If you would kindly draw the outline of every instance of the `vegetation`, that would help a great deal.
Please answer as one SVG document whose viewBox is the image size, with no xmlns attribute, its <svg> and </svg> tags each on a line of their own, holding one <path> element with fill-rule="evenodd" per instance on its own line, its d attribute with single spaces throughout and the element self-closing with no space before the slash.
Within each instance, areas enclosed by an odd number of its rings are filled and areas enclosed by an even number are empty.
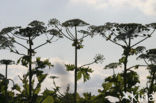
<svg viewBox="0 0 156 103">
<path fill-rule="evenodd" d="M 131 56 L 136 55 L 142 52 L 145 48 L 144 46 L 138 46 L 139 44 L 143 42 L 150 37 L 151 37 L 155 30 L 155 28 L 153 28 L 153 24 L 144 25 L 140 24 L 131 23 L 127 24 L 109 23 L 104 24 L 106 25 L 98 26 L 92 26 L 91 28 L 91 32 L 100 34 L 101 35 L 107 40 L 108 40 L 117 45 L 121 47 L 123 50 L 122 56 L 117 63 L 112 63 L 106 66 L 106 70 L 108 68 L 118 68 L 116 67 L 120 65 L 122 66 L 123 64 L 123 73 L 117 74 L 116 76 L 113 72 L 114 75 L 113 78 L 111 77 L 106 78 L 105 80 L 106 80 L 104 84 L 103 83 L 103 87 L 105 90 L 105 86 L 109 85 L 109 89 L 108 89 L 109 93 L 105 95 L 108 96 L 110 95 L 118 98 L 120 102 L 127 103 L 128 101 L 122 98 L 124 95 L 122 91 L 127 92 L 132 92 L 136 94 L 134 95 L 138 95 L 139 91 L 138 92 L 139 87 L 135 85 L 138 83 L 139 83 L 139 79 L 137 73 L 132 70 L 132 69 L 137 66 L 128 67 L 128 58 Z M 134 44 L 134 39 L 137 39 Z M 112 81 L 112 84 L 110 84 L 110 81 Z M 115 95 L 118 94 L 120 95 Z M 110 92 L 109 90 L 111 90 Z"/>
<path fill-rule="evenodd" d="M 62 23 L 56 19 L 51 19 L 47 25 L 40 21 L 35 20 L 29 23 L 27 27 L 15 26 L 17 27 L 6 27 L 0 31 L 0 49 L 9 49 L 11 53 L 17 54 L 21 56 L 17 61 L 17 64 L 21 64 L 29 69 L 29 71 L 21 77 L 19 77 L 22 83 L 22 88 L 19 84 L 15 84 L 13 80 L 7 78 L 8 66 L 15 62 L 11 60 L 1 60 L 0 64 L 6 64 L 6 71 L 5 76 L 2 74 L 0 74 L 0 103 L 111 103 L 108 97 L 113 97 L 117 99 L 119 103 L 132 103 L 130 102 L 139 103 L 139 97 L 147 94 L 148 98 L 156 92 L 156 49 L 152 49 L 146 50 L 145 46 L 139 45 L 143 42 L 146 42 L 147 39 L 152 37 L 155 32 L 156 27 L 155 23 L 148 24 L 146 25 L 134 23 L 107 23 L 103 25 L 99 26 L 92 26 L 82 20 L 78 19 L 73 19 L 66 21 Z M 97 35 L 97 34 L 105 38 L 105 39 L 122 48 L 122 55 L 118 62 L 113 62 L 105 66 L 104 69 L 112 69 L 114 73 L 110 76 L 104 78 L 104 83 L 102 83 L 102 89 L 98 89 L 98 94 L 94 95 L 90 93 L 83 93 L 83 95 L 79 94 L 77 90 L 77 83 L 81 78 L 85 82 L 90 79 L 90 75 L 93 71 L 90 65 L 97 63 L 102 63 L 104 59 L 104 55 L 98 54 L 94 57 L 92 61 L 84 65 L 78 66 L 78 51 L 84 47 L 83 42 L 86 37 L 93 37 Z M 60 38 L 65 38 L 72 41 L 72 45 L 75 49 L 74 56 L 75 60 L 75 64 L 65 64 L 66 71 L 74 71 L 74 93 L 69 92 L 70 86 L 67 87 L 65 93 L 61 93 L 60 88 L 62 88 L 56 85 L 55 79 L 60 79 L 54 75 L 50 77 L 53 82 L 53 89 L 47 89 L 42 92 L 41 87 L 44 81 L 48 76 L 48 74 L 43 72 L 45 68 L 52 68 L 54 67 L 48 59 L 44 60 L 39 57 L 35 58 L 34 57 L 37 52 L 36 50 L 41 47 L 49 43 L 56 42 Z M 149 76 L 147 78 L 147 84 L 145 88 L 140 87 L 140 81 L 139 76 L 135 69 L 140 69 L 140 67 L 146 68 L 149 72 Z M 145 65 L 140 64 L 136 64 L 129 67 L 129 60 L 131 56 L 137 57 L 136 60 L 141 59 L 145 61 Z M 133 93 L 135 96 L 135 98 L 131 97 L 124 98 L 125 93 Z M 10 80 L 13 84 L 11 90 L 7 89 L 9 85 Z M 117 74 L 116 72 L 118 68 L 122 69 L 123 71 Z M 148 103 L 154 103 L 154 100 L 148 100 Z M 37 42 L 38 38 L 40 41 L 42 37 L 43 42 Z M 17 49 L 20 45 L 24 50 Z"/>
</svg>

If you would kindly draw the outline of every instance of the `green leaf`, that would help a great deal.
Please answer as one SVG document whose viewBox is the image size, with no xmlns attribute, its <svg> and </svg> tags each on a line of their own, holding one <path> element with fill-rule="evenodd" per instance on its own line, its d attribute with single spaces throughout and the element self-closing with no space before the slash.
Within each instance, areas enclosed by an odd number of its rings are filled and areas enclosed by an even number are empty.
<svg viewBox="0 0 156 103">
<path fill-rule="evenodd" d="M 71 64 L 67 64 L 66 66 L 65 64 L 67 71 L 73 71 L 75 69 L 75 65 Z"/>
<path fill-rule="evenodd" d="M 55 92 L 53 91 L 51 91 L 47 89 L 43 92 L 43 96 L 53 95 Z"/>
<path fill-rule="evenodd" d="M 16 84 L 11 88 L 14 90 L 18 90 L 16 91 L 21 92 L 21 89 L 19 85 L 17 84 Z"/>
<path fill-rule="evenodd" d="M 127 57 L 121 57 L 123 58 L 119 59 L 119 62 L 120 64 L 125 62 L 126 58 Z"/>
<path fill-rule="evenodd" d="M 19 64 L 22 58 L 20 58 L 17 60 L 17 64 Z"/>
<path fill-rule="evenodd" d="M 83 67 L 79 68 L 78 67 L 78 72 L 77 76 L 78 80 L 82 78 L 83 77 L 84 82 L 85 82 L 90 79 L 90 74 L 88 74 L 93 72 L 93 70 L 88 67 L 87 68 Z"/>
<path fill-rule="evenodd" d="M 77 80 L 80 80 L 82 76 L 82 73 L 80 72 L 78 72 L 77 76 Z"/>
<path fill-rule="evenodd" d="M 40 82 L 44 81 L 48 74 L 40 74 L 38 75 L 37 76 L 39 82 Z"/>
<path fill-rule="evenodd" d="M 51 96 L 47 96 L 47 98 L 41 103 L 54 103 L 54 98 Z"/>
</svg>

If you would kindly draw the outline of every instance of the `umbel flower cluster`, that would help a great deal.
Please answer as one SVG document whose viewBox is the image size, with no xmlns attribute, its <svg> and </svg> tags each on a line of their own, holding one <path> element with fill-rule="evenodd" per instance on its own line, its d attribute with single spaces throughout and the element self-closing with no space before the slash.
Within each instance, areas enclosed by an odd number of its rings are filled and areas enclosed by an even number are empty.
<svg viewBox="0 0 156 103">
<path fill-rule="evenodd" d="M 0 73 L 0 103 L 112 103 L 109 97 L 113 97 L 117 99 L 116 103 L 131 103 L 131 101 L 138 103 L 140 99 L 139 97 L 147 94 L 147 98 L 150 98 L 156 91 L 156 49 L 154 48 L 147 50 L 145 46 L 139 45 L 143 42 L 152 37 L 155 32 L 156 27 L 156 23 L 147 24 L 129 23 L 112 23 L 108 22 L 103 25 L 96 26 L 79 19 L 74 19 L 68 20 L 62 23 L 56 19 L 50 19 L 47 25 L 43 22 L 35 20 L 31 22 L 25 27 L 19 26 L 9 27 L 3 28 L 0 32 L 0 50 L 4 49 L 16 54 L 21 57 L 16 61 L 8 60 L 4 59 L 0 61 L 0 65 L 1 64 L 6 66 L 5 70 L 5 74 Z M 109 64 L 104 67 L 104 69 L 112 69 L 112 75 L 105 78 L 102 84 L 102 88 L 97 90 L 98 94 L 94 95 L 91 93 L 83 93 L 83 95 L 80 95 L 78 89 L 78 82 L 81 78 L 85 82 L 90 80 L 90 75 L 94 72 L 90 65 L 94 64 L 101 63 L 105 60 L 104 56 L 100 54 L 96 54 L 92 61 L 87 63 L 83 65 L 78 65 L 78 54 L 79 50 L 84 48 L 86 46 L 83 43 L 88 37 L 93 38 L 98 35 L 105 40 L 117 46 L 122 49 L 122 53 L 121 58 L 118 58 L 118 61 L 113 61 Z M 73 77 L 74 81 L 74 91 L 69 93 L 70 87 L 68 85 L 65 93 L 60 92 L 60 88 L 55 81 L 55 79 L 59 79 L 59 77 L 53 76 L 50 77 L 52 82 L 53 89 L 47 89 L 42 92 L 41 87 L 44 81 L 48 76 L 48 74 L 44 73 L 44 69 L 48 67 L 53 68 L 54 66 L 48 59 L 44 60 L 42 58 L 38 57 L 35 59 L 36 54 L 39 49 L 47 44 L 58 45 L 55 43 L 60 39 L 66 39 L 72 42 L 72 46 L 74 51 L 74 64 L 65 64 L 66 71 L 75 72 Z M 21 77 L 18 78 L 22 81 L 22 86 L 16 83 L 11 79 L 6 76 L 9 71 L 8 67 L 12 64 L 19 64 L 28 68 L 28 72 Z M 141 86 L 139 76 L 135 69 L 140 69 L 140 67 L 144 67 L 149 71 L 149 75 L 147 78 L 146 88 Z M 136 64 L 133 66 L 129 67 L 129 60 L 131 56 L 136 57 L 136 61 L 139 60 L 143 60 L 144 64 Z M 132 93 L 135 95 L 135 99 L 128 95 L 125 99 L 125 93 Z M 147 99 L 147 103 L 154 103 L 154 99 Z M 124 70 L 119 73 L 115 73 L 120 67 Z M 11 89 L 8 89 L 10 81 L 12 82 Z M 36 38 L 42 38 L 40 42 Z M 23 48 L 21 52 L 19 47 Z"/>
</svg>

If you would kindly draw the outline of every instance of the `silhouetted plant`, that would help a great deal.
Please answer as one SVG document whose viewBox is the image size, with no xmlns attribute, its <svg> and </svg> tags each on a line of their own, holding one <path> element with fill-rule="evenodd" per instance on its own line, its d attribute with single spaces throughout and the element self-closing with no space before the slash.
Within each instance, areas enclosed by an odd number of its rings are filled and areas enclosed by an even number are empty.
<svg viewBox="0 0 156 103">
<path fill-rule="evenodd" d="M 8 96 L 7 92 L 8 84 L 9 79 L 7 78 L 8 70 L 8 65 L 10 65 L 14 64 L 14 61 L 10 60 L 2 59 L 4 60 L 0 60 L 0 64 L 2 64 L 6 66 L 5 71 L 5 81 L 4 79 L 5 83 L 5 102 L 8 103 Z"/>
<path fill-rule="evenodd" d="M 128 88 L 129 81 L 127 75 L 130 71 L 131 72 L 133 71 L 131 69 L 135 66 L 127 68 L 128 60 L 129 56 L 131 56 L 135 54 L 137 54 L 143 51 L 145 47 L 141 46 L 136 47 L 136 46 L 144 41 L 150 37 L 151 37 L 155 30 L 156 29 L 155 24 L 151 24 L 145 25 L 133 23 L 124 24 L 112 23 L 106 23 L 105 25 L 99 26 L 91 26 L 90 28 L 90 32 L 94 34 L 99 34 L 103 36 L 106 40 L 110 41 L 115 44 L 121 47 L 123 50 L 122 58 L 120 59 L 119 60 L 119 64 L 123 64 L 124 71 L 123 72 L 123 85 L 124 83 L 123 90 L 125 92 L 130 92 L 131 88 Z M 124 102 L 126 102 L 125 99 Z"/>
<path fill-rule="evenodd" d="M 19 52 L 20 51 L 15 48 L 12 48 L 10 45 L 9 47 L 11 51 L 11 52 L 15 53 L 19 55 L 20 55 L 24 56 L 18 60 L 18 62 L 21 61 L 23 65 L 28 66 L 29 68 L 29 97 L 30 103 L 33 103 L 31 102 L 32 96 L 32 64 L 32 58 L 36 53 L 36 49 L 37 49 L 49 43 L 54 42 L 58 39 L 54 40 L 55 37 L 59 38 L 62 37 L 61 35 L 56 29 L 52 28 L 48 28 L 48 26 L 44 25 L 46 24 L 40 21 L 35 20 L 30 23 L 29 23 L 27 27 L 9 27 L 2 29 L 1 34 L 6 35 L 7 35 L 8 38 L 13 38 L 15 44 L 16 44 L 22 47 L 26 50 L 27 53 L 23 53 Z M 45 42 L 42 43 L 36 46 L 35 43 L 36 38 L 43 36 L 45 35 L 46 38 Z M 27 45 L 24 44 L 26 41 Z M 29 65 L 25 65 L 28 63 L 29 63 Z"/>
<path fill-rule="evenodd" d="M 113 69 L 113 76 L 115 76 L 116 72 L 115 74 L 115 69 L 118 69 L 116 68 L 121 67 L 121 64 L 117 62 L 113 62 L 115 63 L 111 63 L 107 65 L 106 65 L 104 69 Z"/>
<path fill-rule="evenodd" d="M 75 74 L 74 85 L 74 93 L 75 97 L 74 95 L 75 100 L 74 103 L 76 103 L 76 99 L 77 87 L 77 74 L 78 70 L 77 63 L 78 62 L 77 59 L 77 51 L 82 48 L 83 48 L 83 47 L 82 43 L 84 39 L 85 38 L 89 35 L 88 34 L 87 30 L 85 30 L 81 28 L 84 27 L 86 29 L 85 26 L 88 26 L 89 24 L 79 19 L 73 19 L 66 21 L 65 22 L 61 24 L 57 19 L 51 19 L 49 23 L 49 25 L 51 25 L 55 26 L 55 29 L 56 27 L 58 31 L 66 38 L 73 42 L 72 46 L 76 47 L 75 48 L 75 62 L 74 67 L 75 72 L 74 76 Z M 62 27 L 65 28 L 65 32 L 63 31 L 64 29 L 62 29 Z"/>
<path fill-rule="evenodd" d="M 90 79 L 90 73 L 94 72 L 93 71 L 89 66 L 96 63 L 97 64 L 98 63 L 102 63 L 104 59 L 104 56 L 100 54 L 96 55 L 93 61 L 87 64 L 82 65 L 77 67 L 78 71 L 77 69 L 77 80 L 80 80 L 82 77 L 84 82 L 85 82 Z M 66 65 L 67 71 L 73 71 L 75 66 L 76 65 L 70 64 L 68 64 Z"/>
<path fill-rule="evenodd" d="M 152 98 L 152 96 L 156 91 L 156 81 L 155 83 L 156 79 L 156 49 L 150 49 L 148 50 L 144 53 L 139 56 L 138 59 L 143 59 L 146 65 L 145 65 L 149 71 L 149 75 L 150 74 L 147 78 L 148 79 L 147 84 L 147 85 L 144 91 L 147 91 L 148 99 L 149 97 L 148 102 L 149 103 L 154 103 L 154 101 L 152 100 L 150 101 L 149 99 Z"/>
<path fill-rule="evenodd" d="M 2 30 L 0 32 L 0 49 L 6 49 L 8 47 L 13 47 L 14 38 L 7 38 L 6 34 L 4 34 L 8 31 Z"/>
<path fill-rule="evenodd" d="M 11 65 L 15 63 L 14 61 L 10 60 L 2 59 L 1 61 L 0 59 L 0 64 L 2 64 L 6 66 L 5 71 L 5 78 L 7 79 L 8 66 L 9 65 Z"/>
<path fill-rule="evenodd" d="M 49 22 L 48 26 L 42 22 L 38 21 L 33 21 L 26 27 L 9 27 L 5 28 L 0 31 L 0 49 L 4 49 L 9 48 L 11 52 L 15 53 L 22 56 L 17 62 L 29 68 L 29 70 L 23 77 L 19 77 L 22 82 L 22 89 L 18 84 L 14 84 L 13 80 L 7 78 L 7 66 L 12 62 L 8 60 L 1 60 L 0 63 L 6 65 L 6 76 L 0 75 L 0 103 L 63 103 L 111 103 L 109 100 L 109 96 L 118 98 L 118 103 L 130 103 L 131 101 L 122 98 L 124 95 L 123 90 L 126 94 L 127 92 L 132 93 L 136 96 L 137 101 L 134 101 L 134 103 L 139 103 L 138 96 L 147 93 L 149 98 L 151 94 L 156 92 L 156 55 L 156 49 L 147 50 L 144 54 L 145 46 L 137 46 L 141 43 L 152 36 L 156 28 L 156 24 L 152 23 L 147 25 L 138 24 L 134 23 L 121 24 L 117 23 L 107 23 L 101 26 L 90 26 L 88 30 L 89 24 L 79 19 L 72 19 L 65 22 L 61 24 L 58 20 L 52 18 Z M 98 90 L 99 94 L 95 96 L 90 93 L 83 93 L 83 97 L 77 93 L 77 81 L 81 79 L 85 82 L 90 79 L 90 75 L 93 71 L 89 66 L 95 63 L 101 63 L 104 59 L 103 55 L 96 55 L 92 62 L 79 66 L 78 65 L 78 58 L 77 53 L 79 49 L 83 48 L 83 41 L 86 37 L 90 36 L 94 36 L 94 34 L 99 34 L 103 36 L 106 40 L 111 42 L 121 47 L 123 51 L 122 56 L 118 62 L 114 62 L 109 64 L 105 66 L 105 69 L 113 69 L 113 75 L 107 77 L 102 85 L 103 89 Z M 47 67 L 51 68 L 53 65 L 47 60 L 42 61 L 41 58 L 37 58 L 33 63 L 32 59 L 35 55 L 37 49 L 49 43 L 57 41 L 58 39 L 64 37 L 73 42 L 72 46 L 74 46 L 75 50 L 75 64 L 65 64 L 67 71 L 75 71 L 74 80 L 74 93 L 69 92 L 70 87 L 68 86 L 66 91 L 63 95 L 60 91 L 60 87 L 56 85 L 55 80 L 57 77 L 53 76 L 49 77 L 53 80 L 54 87 L 53 90 L 46 89 L 41 94 L 41 87 L 43 82 L 46 78 L 48 74 L 43 73 L 43 69 Z M 148 68 L 150 74 L 147 78 L 148 80 L 146 88 L 140 89 L 139 83 L 140 83 L 138 74 L 132 69 L 137 69 L 141 66 L 143 66 Z M 142 53 L 138 58 L 142 58 L 147 65 L 142 65 L 137 64 L 128 68 L 128 60 L 130 56 L 137 55 L 139 54 Z M 41 37 L 45 35 L 46 38 L 44 42 L 38 45 L 37 41 L 36 39 Z M 9 79 L 13 82 L 13 86 L 12 91 L 7 90 Z M 18 49 L 13 47 L 17 45 L 23 47 L 27 53 L 23 53 Z M 118 68 L 124 68 L 123 72 L 117 74 L 114 70 Z M 154 101 L 148 101 L 148 103 L 154 103 Z M 56 41 L 53 37 L 57 37 Z M 16 89 L 16 93 L 12 92 Z M 34 76 L 36 79 L 33 79 Z"/>
<path fill-rule="evenodd" d="M 34 68 L 32 70 L 32 78 L 35 77 L 37 77 L 37 84 L 34 84 L 36 80 L 34 78 L 32 81 L 32 98 L 31 102 L 34 103 L 47 103 L 49 102 L 45 102 L 53 99 L 54 99 L 52 95 L 48 94 L 44 94 L 49 91 L 49 94 L 50 92 L 54 94 L 54 93 L 57 94 L 53 91 L 47 90 L 44 91 L 42 96 L 40 95 L 41 91 L 41 86 L 43 82 L 46 78 L 48 74 L 46 74 L 43 72 L 45 68 L 49 67 L 50 70 L 53 66 L 49 61 L 48 59 L 42 61 L 41 58 L 36 58 L 35 62 L 32 62 L 34 66 Z M 12 89 L 17 91 L 18 93 L 16 95 L 16 100 L 15 98 L 16 103 L 28 103 L 29 101 L 29 85 L 28 81 L 29 71 L 27 74 L 23 75 L 22 79 L 19 75 L 20 80 L 21 80 L 23 85 L 23 89 L 21 89 L 21 88 L 17 83 Z M 51 102 L 48 103 L 54 103 L 52 100 Z"/>
</svg>

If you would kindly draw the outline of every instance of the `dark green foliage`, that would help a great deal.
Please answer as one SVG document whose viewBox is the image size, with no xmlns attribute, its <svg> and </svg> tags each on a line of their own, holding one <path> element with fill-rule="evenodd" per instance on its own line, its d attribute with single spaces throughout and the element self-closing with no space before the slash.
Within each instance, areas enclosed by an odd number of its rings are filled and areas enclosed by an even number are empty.
<svg viewBox="0 0 156 103">
<path fill-rule="evenodd" d="M 80 80 L 82 77 L 84 82 L 85 82 L 90 79 L 90 73 L 91 73 L 94 71 L 88 67 L 78 67 L 77 76 L 77 80 Z M 67 69 L 67 71 L 73 71 L 75 67 L 74 65 L 66 65 Z"/>
<path fill-rule="evenodd" d="M 7 76 L 0 74 L 0 103 L 111 103 L 109 97 L 113 97 L 119 100 L 115 103 L 130 103 L 131 101 L 121 98 L 124 96 L 124 92 L 133 93 L 137 99 L 134 103 L 140 102 L 138 97 L 147 94 L 149 98 L 150 94 L 151 94 L 156 92 L 156 48 L 147 50 L 144 46 L 137 46 L 141 43 L 152 36 L 155 31 L 156 27 L 156 23 L 153 23 L 144 25 L 136 23 L 107 23 L 103 25 L 99 26 L 91 26 L 88 28 L 89 24 L 82 20 L 78 19 L 72 19 L 61 23 L 56 19 L 51 19 L 47 25 L 40 21 L 35 20 L 31 22 L 25 27 L 9 27 L 5 28 L 0 31 L 0 49 L 9 48 L 11 52 L 15 53 L 22 56 L 18 59 L 17 63 L 29 68 L 29 71 L 21 77 L 19 76 L 22 83 L 22 88 L 19 84 L 15 84 L 13 80 L 7 78 Z M 122 55 L 119 61 L 111 63 L 106 65 L 104 69 L 112 69 L 114 74 L 105 78 L 102 85 L 102 89 L 98 89 L 98 95 L 93 95 L 89 93 L 78 94 L 77 89 L 77 81 L 81 79 L 85 82 L 90 79 L 90 75 L 93 71 L 89 66 L 95 63 L 102 63 L 104 59 L 104 56 L 99 54 L 96 55 L 92 62 L 79 66 L 78 65 L 78 50 L 84 48 L 83 42 L 85 38 L 89 36 L 93 37 L 95 34 L 99 34 L 107 40 L 117 45 L 122 48 Z M 70 93 L 70 84 L 67 88 L 65 93 L 61 93 L 60 89 L 63 88 L 56 84 L 55 80 L 60 78 L 56 76 L 49 76 L 53 82 L 52 89 L 45 89 L 42 93 L 41 88 L 44 81 L 49 75 L 44 73 L 44 68 L 52 68 L 53 66 L 48 59 L 42 61 L 40 57 L 33 61 L 33 56 L 35 56 L 37 49 L 49 43 L 54 42 L 63 37 L 67 38 L 68 40 L 72 41 L 72 45 L 75 49 L 75 64 L 65 64 L 67 71 L 74 71 L 75 82 L 74 85 L 74 93 Z M 141 88 L 140 83 L 139 76 L 134 69 L 139 69 L 140 65 L 146 67 L 149 72 L 149 76 L 147 78 L 147 84 L 145 88 Z M 139 55 L 137 59 L 143 59 L 146 65 L 142 65 L 136 64 L 134 66 L 128 67 L 129 59 L 130 56 L 135 56 Z M 44 42 L 36 46 L 35 39 L 45 36 Z M 1 60 L 0 64 L 10 65 L 14 62 L 10 60 Z M 26 53 L 22 53 L 13 46 L 19 45 L 24 48 Z M 10 80 L 14 84 L 9 91 L 8 89 Z M 121 72 L 117 73 L 114 71 L 119 68 L 123 68 Z M 154 103 L 154 101 L 148 101 L 148 103 Z M 54 37 L 58 38 L 54 41 Z M 18 41 L 23 40 L 24 42 Z"/>
<path fill-rule="evenodd" d="M 53 27 L 45 25 L 46 24 L 40 21 L 35 20 L 31 22 L 26 26 L 28 27 L 8 27 L 1 30 L 0 34 L 6 35 L 6 37 L 12 40 L 12 37 L 14 41 L 13 42 L 18 45 L 22 47 L 26 50 L 27 54 L 19 52 L 20 51 L 15 48 L 12 48 L 12 46 L 8 46 L 11 52 L 15 53 L 23 56 L 18 60 L 18 64 L 20 60 L 23 66 L 29 67 L 29 103 L 33 102 L 32 101 L 32 78 L 34 70 L 33 72 L 32 69 L 32 59 L 34 55 L 35 57 L 36 52 L 35 50 L 49 43 L 57 41 L 58 40 L 53 41 L 54 37 L 60 38 L 61 37 L 62 37 L 60 33 L 56 32 L 56 31 Z M 38 37 L 42 37 L 40 36 L 44 36 L 48 39 L 46 40 L 44 40 L 44 42 L 38 45 L 35 45 L 37 44 L 33 41 Z M 27 43 L 26 45 L 18 41 L 19 39 Z M 54 34 L 55 33 L 57 34 Z"/>
<path fill-rule="evenodd" d="M 53 66 L 49 61 L 49 60 L 40 61 L 42 60 L 40 58 L 36 58 L 36 61 L 32 63 L 35 64 L 35 68 L 32 69 L 32 77 L 37 77 L 38 84 L 37 82 L 36 86 L 34 86 L 35 80 L 32 80 L 32 98 L 33 96 L 32 102 L 35 103 L 40 103 L 40 101 L 42 101 L 41 103 L 54 103 L 49 101 L 53 100 L 51 99 L 54 97 L 49 94 L 47 94 L 51 92 L 54 93 L 53 91 L 49 91 L 48 93 L 48 90 L 44 91 L 43 96 L 43 97 L 40 96 L 41 88 L 41 86 L 44 80 L 45 80 L 47 76 L 48 75 L 43 73 L 43 69 L 47 67 L 51 68 Z M 23 84 L 23 89 L 21 89 L 21 87 L 17 84 L 16 83 L 12 89 L 18 91 L 17 95 L 16 96 L 16 101 L 20 103 L 28 103 L 29 101 L 29 85 L 28 81 L 29 71 L 27 74 L 23 75 L 22 79 L 20 76 L 20 78 Z"/>
<path fill-rule="evenodd" d="M 122 97 L 124 96 L 123 91 L 124 93 L 124 77 L 123 75 L 125 74 L 121 73 L 119 74 L 107 77 L 102 85 L 103 89 L 104 90 L 99 90 L 100 95 L 101 94 L 103 94 L 104 97 L 110 96 L 118 98 L 121 103 L 122 101 Z M 131 93 L 132 93 L 132 92 L 136 94 L 134 95 L 140 95 L 139 91 L 139 87 L 135 85 L 138 83 L 140 83 L 139 80 L 139 78 L 136 72 L 132 71 L 131 71 L 127 73 L 127 87 L 130 88 L 126 91 Z"/>
<path fill-rule="evenodd" d="M 143 24 L 129 23 L 122 24 L 116 23 L 107 23 L 101 26 L 91 26 L 90 28 L 90 32 L 93 34 L 99 34 L 103 36 L 106 40 L 110 41 L 115 44 L 119 46 L 123 49 L 122 57 L 119 59 L 119 63 L 112 63 L 106 66 L 105 68 L 112 68 L 113 70 L 113 74 L 112 78 L 108 80 L 108 84 L 104 84 L 109 86 L 103 87 L 105 88 L 104 89 L 107 87 L 109 88 L 106 88 L 112 92 L 113 91 L 111 87 L 117 87 L 116 85 L 111 83 L 110 81 L 115 79 L 116 77 L 114 68 L 115 70 L 119 65 L 123 66 L 123 71 L 119 77 L 123 78 L 119 80 L 123 80 L 122 81 L 120 85 L 121 88 L 117 88 L 118 92 L 119 95 L 119 92 L 121 97 L 117 97 L 120 101 L 121 102 L 127 103 L 129 101 L 125 100 L 121 100 L 122 94 L 121 91 L 128 92 L 133 92 L 131 91 L 136 90 L 134 93 L 137 95 L 136 91 L 138 91 L 138 86 L 137 88 L 136 83 L 139 83 L 139 79 L 137 79 L 137 73 L 133 73 L 135 72 L 130 69 L 134 68 L 138 68 L 138 65 L 134 66 L 128 68 L 128 61 L 129 57 L 135 54 L 138 55 L 136 54 L 142 53 L 145 49 L 145 47 L 143 46 L 136 46 L 139 44 L 144 41 L 150 37 L 151 37 L 155 30 L 154 25 L 155 24 L 141 25 Z M 112 96 L 116 96 L 117 92 L 113 92 Z M 118 81 L 115 82 L 118 83 Z M 122 86 L 123 84 L 123 88 Z"/>
<path fill-rule="evenodd" d="M 31 24 L 30 22 L 26 28 L 21 28 L 21 27 L 17 30 L 15 31 L 14 35 L 21 37 L 32 37 L 30 38 L 34 39 L 38 36 L 42 35 L 42 34 L 46 33 L 47 28 L 46 27 L 44 23 L 36 20 L 32 21 Z"/>
<path fill-rule="evenodd" d="M 77 67 L 77 80 L 81 79 L 83 76 L 83 81 L 85 82 L 90 79 L 90 73 L 94 72 L 93 71 L 89 66 L 96 63 L 97 64 L 98 63 L 102 63 L 104 59 L 104 56 L 100 54 L 98 54 L 93 58 L 93 62 L 86 64 L 85 64 L 81 66 Z M 75 65 L 71 64 L 67 64 L 66 66 L 65 64 L 67 71 L 74 71 L 75 67 Z"/>
<path fill-rule="evenodd" d="M 78 65 L 78 59 L 77 61 L 78 55 L 77 55 L 78 50 L 83 48 L 82 42 L 84 41 L 82 40 L 88 36 L 90 35 L 88 33 L 87 35 L 87 30 L 82 30 L 84 29 L 79 27 L 86 26 L 90 25 L 82 20 L 78 19 L 74 19 L 68 20 L 62 23 L 62 24 L 56 19 L 52 19 L 49 21 L 49 25 L 53 26 L 57 28 L 57 32 L 58 31 L 66 38 L 73 42 L 72 45 L 73 46 L 75 47 L 75 57 L 74 78 L 75 78 L 74 85 L 74 103 L 77 103 L 76 97 L 77 91 L 77 80 L 82 77 L 82 74 L 78 73 L 80 74 L 76 73 L 78 72 L 78 68 L 77 63 Z M 88 74 L 86 76 L 86 72 L 85 75 L 83 72 L 84 76 L 83 74 L 84 77 L 89 79 Z M 65 33 L 62 28 L 62 26 L 65 30 Z M 86 81 L 86 79 L 83 80 Z M 78 75 L 80 76 L 77 76 Z"/>
<path fill-rule="evenodd" d="M 143 59 L 146 65 L 148 70 L 149 70 L 149 74 L 151 74 L 146 78 L 148 79 L 147 83 L 147 87 L 145 88 L 144 89 L 145 92 L 146 90 L 149 98 L 151 96 L 149 95 L 156 92 L 156 81 L 155 83 L 156 79 L 156 49 L 150 49 L 148 50 L 144 53 L 143 53 L 137 57 L 139 58 L 137 59 Z M 154 103 L 154 101 L 148 101 L 148 103 Z"/>
<path fill-rule="evenodd" d="M 0 74 L 0 103 L 11 103 L 14 102 L 14 95 L 15 93 L 13 91 L 7 90 L 8 87 L 9 81 L 12 81 L 14 86 L 14 82 L 10 79 L 6 79 L 5 76 L 3 76 L 2 74 Z M 7 91 L 6 90 L 7 90 Z"/>
<path fill-rule="evenodd" d="M 14 39 L 15 38 L 8 38 L 6 35 L 11 32 L 11 31 L 15 29 L 16 28 L 5 28 L 7 29 L 2 29 L 0 32 L 0 49 L 4 49 L 8 47 L 13 47 Z"/>
</svg>

